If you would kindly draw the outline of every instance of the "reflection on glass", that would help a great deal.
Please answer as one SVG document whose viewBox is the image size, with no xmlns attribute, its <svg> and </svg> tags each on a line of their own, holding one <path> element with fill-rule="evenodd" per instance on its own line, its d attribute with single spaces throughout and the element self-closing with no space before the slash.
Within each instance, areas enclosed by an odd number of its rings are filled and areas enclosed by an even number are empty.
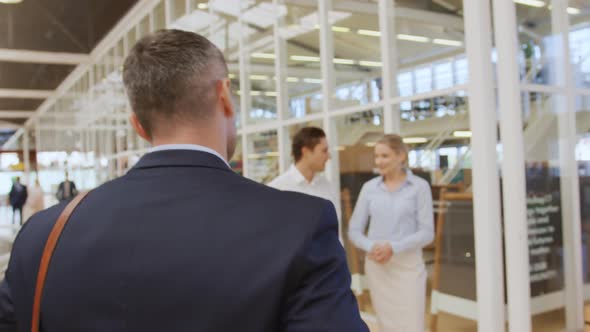
<svg viewBox="0 0 590 332">
<path fill-rule="evenodd" d="M 582 238 L 584 265 L 583 271 L 585 284 L 590 284 L 590 269 L 588 268 L 590 260 L 590 96 L 578 96 L 576 99 L 577 142 L 575 151 L 578 170 L 580 189 L 580 201 L 582 229 Z"/>
<path fill-rule="evenodd" d="M 118 42 L 116 52 L 117 55 L 116 64 L 117 67 L 121 67 L 123 65 L 124 61 L 125 58 L 127 54 L 125 54 L 124 40 L 122 39 Z"/>
<path fill-rule="evenodd" d="M 586 6 L 577 6 L 573 4 L 570 4 L 570 8 L 574 8 L 575 10 L 579 10 L 579 14 L 570 14 L 570 22 L 571 26 L 569 36 L 571 61 L 573 65 L 574 77 L 577 86 L 581 88 L 590 88 L 590 43 L 588 42 L 590 39 L 590 26 L 587 25 L 590 23 L 590 7 Z"/>
<path fill-rule="evenodd" d="M 555 84 L 559 81 L 556 76 L 558 69 L 564 67 L 559 63 L 564 60 L 561 52 L 554 51 L 561 49 L 559 37 L 554 30 L 559 29 L 559 27 L 553 25 L 552 15 L 555 11 L 551 7 L 551 1 L 539 2 L 539 6 L 531 6 L 524 3 L 517 3 L 517 21 L 519 25 L 519 30 L 518 39 L 520 47 L 520 71 L 521 80 L 526 83 L 550 85 Z"/>
<path fill-rule="evenodd" d="M 171 17 L 173 22 L 177 20 L 186 14 L 186 0 L 168 0 L 166 1 L 171 1 Z"/>
<path fill-rule="evenodd" d="M 240 135 L 237 139 L 236 148 L 231 160 L 230 161 L 230 165 L 233 170 L 237 173 L 241 175 L 243 175 L 243 157 L 242 142 L 242 138 Z"/>
<path fill-rule="evenodd" d="M 543 295 L 563 290 L 564 286 L 564 269 L 563 254 L 561 184 L 563 174 L 560 159 L 559 139 L 566 133 L 560 132 L 560 123 L 565 118 L 560 116 L 564 104 L 565 96 L 555 94 L 535 93 L 523 93 L 522 98 L 525 127 L 524 131 L 527 209 L 529 245 L 531 294 L 533 304 L 541 300 Z"/>
<path fill-rule="evenodd" d="M 288 118 L 296 118 L 322 111 L 322 97 L 320 57 L 319 15 L 317 5 L 302 7 L 291 5 L 286 5 L 286 15 L 279 31 L 281 37 L 287 42 L 287 78 L 289 102 Z"/>
<path fill-rule="evenodd" d="M 154 21 L 154 28 L 153 26 L 154 31 L 161 30 L 159 29 L 164 29 L 166 26 L 165 10 L 164 1 L 160 1 L 160 2 L 155 8 L 153 13 Z"/>
<path fill-rule="evenodd" d="M 276 177 L 279 173 L 278 137 L 276 131 L 269 131 L 253 134 L 248 136 L 248 153 L 247 157 L 249 178 L 262 183 L 267 183 Z"/>
<path fill-rule="evenodd" d="M 150 27 L 149 16 L 147 16 L 143 18 L 139 25 L 139 29 L 138 31 L 139 35 L 138 38 L 140 38 L 146 35 L 150 32 Z"/>
<path fill-rule="evenodd" d="M 369 14 L 354 12 L 338 11 L 337 9 L 331 13 L 332 18 L 331 27 L 334 42 L 335 90 L 334 103 L 335 109 L 378 102 L 382 99 L 381 86 L 381 72 L 382 64 L 380 44 L 379 19 L 377 13 Z M 349 1 L 337 0 L 333 2 L 335 9 Z"/>
<path fill-rule="evenodd" d="M 137 35 L 136 30 L 135 28 L 131 28 L 127 34 L 127 45 L 128 45 L 127 49 L 130 51 L 135 45 L 137 41 Z"/>
<path fill-rule="evenodd" d="M 412 122 L 436 118 L 441 118 L 449 116 L 464 116 L 468 113 L 467 102 L 467 98 L 464 92 L 458 92 L 457 94 L 449 95 L 444 95 L 416 101 L 402 101 L 400 104 L 400 112 L 402 121 Z"/>
</svg>

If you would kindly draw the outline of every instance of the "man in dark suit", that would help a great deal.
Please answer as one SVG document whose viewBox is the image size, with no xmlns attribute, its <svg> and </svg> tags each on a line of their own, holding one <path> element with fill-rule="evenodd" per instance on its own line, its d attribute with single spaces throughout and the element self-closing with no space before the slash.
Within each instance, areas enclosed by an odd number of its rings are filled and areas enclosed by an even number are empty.
<svg viewBox="0 0 590 332">
<path fill-rule="evenodd" d="M 69 179 L 69 174 L 66 170 L 65 174 L 65 178 L 63 182 L 62 182 L 58 185 L 58 189 L 56 195 L 56 197 L 60 203 L 61 202 L 68 201 L 73 198 L 78 194 L 78 191 L 74 182 Z"/>
<path fill-rule="evenodd" d="M 129 173 L 92 191 L 73 214 L 59 241 L 48 272 L 41 309 L 41 324 L 45 332 L 82 331 L 116 331 L 299 332 L 367 332 L 367 328 L 360 318 L 356 301 L 350 289 L 350 277 L 343 249 L 338 240 L 336 212 L 331 202 L 302 194 L 279 191 L 251 181 L 232 172 L 227 163 L 235 149 L 236 133 L 227 67 L 220 51 L 205 38 L 193 33 L 166 29 L 144 38 L 133 48 L 125 63 L 123 76 L 133 111 L 130 121 L 139 135 L 151 142 L 155 149 L 143 157 Z M 29 331 L 35 282 L 42 250 L 51 228 L 64 207 L 64 203 L 35 215 L 23 228 L 15 242 L 5 281 L 0 286 L 0 331 Z"/>
<path fill-rule="evenodd" d="M 23 221 L 23 207 L 27 200 L 28 196 L 28 192 L 26 187 L 20 181 L 20 177 L 16 177 L 13 182 L 13 184 L 9 193 L 9 201 L 11 206 L 13 210 L 12 217 L 12 223 L 14 224 L 17 211 L 19 214 L 19 221 L 22 225 Z"/>
</svg>

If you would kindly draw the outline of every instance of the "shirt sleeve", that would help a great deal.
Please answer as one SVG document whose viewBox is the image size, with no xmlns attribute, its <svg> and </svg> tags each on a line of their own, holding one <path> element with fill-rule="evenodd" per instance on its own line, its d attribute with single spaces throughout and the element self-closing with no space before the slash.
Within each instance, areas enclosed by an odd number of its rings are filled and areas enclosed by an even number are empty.
<svg viewBox="0 0 590 332">
<path fill-rule="evenodd" d="M 398 241 L 391 241 L 391 244 L 394 254 L 410 250 L 421 249 L 431 243 L 434 238 L 434 226 L 433 217 L 432 196 L 430 188 L 428 185 L 423 185 L 418 191 L 416 199 L 416 216 L 418 227 L 417 232 Z"/>
<path fill-rule="evenodd" d="M 348 233 L 349 238 L 355 246 L 367 252 L 370 252 L 374 244 L 365 234 L 364 232 L 369 221 L 370 214 L 369 207 L 369 201 L 367 195 L 367 188 L 366 184 L 362 188 L 350 221 L 350 225 Z"/>
</svg>

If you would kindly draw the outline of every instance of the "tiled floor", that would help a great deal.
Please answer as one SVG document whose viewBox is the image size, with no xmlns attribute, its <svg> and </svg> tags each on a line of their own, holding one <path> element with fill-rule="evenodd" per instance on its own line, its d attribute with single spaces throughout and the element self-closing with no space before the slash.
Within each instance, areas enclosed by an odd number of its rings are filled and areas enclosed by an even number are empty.
<svg viewBox="0 0 590 332">
<path fill-rule="evenodd" d="M 533 317 L 533 332 L 560 332 L 565 331 L 564 329 L 565 319 L 563 310 L 551 312 Z M 440 314 L 439 317 L 438 332 L 477 332 L 476 322 L 447 314 Z M 372 332 L 379 332 L 378 326 L 368 320 L 367 322 Z"/>
</svg>

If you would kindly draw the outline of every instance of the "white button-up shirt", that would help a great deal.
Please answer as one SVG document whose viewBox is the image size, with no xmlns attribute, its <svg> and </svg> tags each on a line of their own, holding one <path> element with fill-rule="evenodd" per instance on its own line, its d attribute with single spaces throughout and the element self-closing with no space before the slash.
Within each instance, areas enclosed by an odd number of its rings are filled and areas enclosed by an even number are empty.
<svg viewBox="0 0 590 332">
<path fill-rule="evenodd" d="M 298 192 L 326 199 L 332 202 L 337 209 L 338 206 L 336 203 L 336 196 L 334 190 L 330 182 L 323 175 L 317 174 L 314 177 L 311 182 L 308 182 L 298 169 L 293 164 L 289 169 L 289 170 L 276 178 L 267 185 L 277 189 L 285 191 L 291 191 Z"/>
<path fill-rule="evenodd" d="M 408 251 L 417 251 L 434 241 L 434 228 L 432 198 L 430 186 L 427 182 L 408 171 L 408 175 L 405 181 L 396 191 L 392 192 L 385 185 L 382 177 L 374 178 L 363 185 L 353 214 L 350 221 L 349 237 L 356 246 L 369 253 L 376 241 L 389 241 L 395 254 Z M 365 228 L 370 221 L 368 233 L 365 236 Z"/>
</svg>

